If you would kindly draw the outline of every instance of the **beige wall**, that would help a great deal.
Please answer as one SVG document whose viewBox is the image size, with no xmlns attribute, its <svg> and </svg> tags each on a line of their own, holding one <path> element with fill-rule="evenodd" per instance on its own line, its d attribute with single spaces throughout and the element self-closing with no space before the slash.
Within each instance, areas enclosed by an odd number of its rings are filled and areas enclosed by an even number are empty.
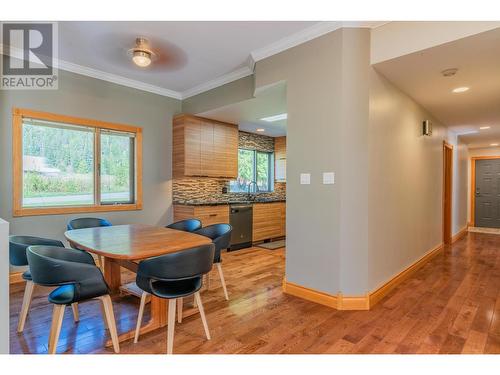
<svg viewBox="0 0 500 375">
<path fill-rule="evenodd" d="M 140 223 L 159 225 L 167 225 L 172 219 L 172 116 L 181 110 L 181 101 L 60 70 L 59 75 L 59 90 L 0 90 L 0 176 L 0 217 L 10 222 L 10 234 L 24 234 L 59 239 L 63 240 L 67 222 L 72 218 L 85 215 L 57 215 L 12 217 L 12 119 L 11 112 L 13 107 L 18 107 L 80 117 L 140 126 L 143 130 L 143 209 L 137 211 L 107 212 L 99 213 L 99 216 L 109 219 L 113 224 Z"/>
<path fill-rule="evenodd" d="M 500 22 L 496 21 L 490 22 L 478 21 L 397 21 L 387 23 L 372 30 L 371 55 L 371 63 L 374 64 L 445 43 L 500 27 Z"/>
<path fill-rule="evenodd" d="M 369 233 L 370 252 L 369 256 L 370 272 L 370 284 L 372 288 L 377 287 L 420 258 L 427 252 L 442 243 L 442 174 L 443 140 L 447 138 L 446 129 L 435 119 L 414 101 L 373 69 L 370 76 L 370 180 L 369 207 L 370 229 Z M 421 136 L 421 124 L 424 119 L 431 119 L 434 125 L 432 137 Z"/>
<path fill-rule="evenodd" d="M 467 145 L 458 138 L 452 136 L 451 138 L 454 145 L 453 156 L 453 192 L 452 215 L 452 233 L 456 234 L 468 226 L 469 218 L 469 170 L 470 160 L 469 151 Z"/>
</svg>

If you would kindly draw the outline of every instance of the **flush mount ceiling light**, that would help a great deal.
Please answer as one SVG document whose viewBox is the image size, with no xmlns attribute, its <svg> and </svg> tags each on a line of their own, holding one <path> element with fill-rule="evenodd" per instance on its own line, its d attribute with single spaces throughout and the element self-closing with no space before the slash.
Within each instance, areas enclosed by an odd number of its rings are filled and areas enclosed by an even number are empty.
<svg viewBox="0 0 500 375">
<path fill-rule="evenodd" d="M 154 59 L 158 56 L 152 51 L 149 45 L 149 41 L 146 39 L 139 36 L 136 40 L 136 46 L 128 51 L 128 54 L 132 57 L 132 61 L 138 66 L 143 68 L 149 66 Z"/>
<path fill-rule="evenodd" d="M 465 86 L 463 87 L 459 87 L 452 90 L 453 93 L 461 93 L 465 92 L 469 90 L 469 87 L 465 87 Z"/>
<path fill-rule="evenodd" d="M 490 129 L 490 126 L 482 126 L 478 129 L 483 130 Z"/>
<path fill-rule="evenodd" d="M 263 128 L 257 128 L 256 131 L 259 132 L 263 132 L 266 130 Z"/>
<path fill-rule="evenodd" d="M 280 114 L 272 116 L 261 118 L 260 120 L 268 122 L 273 122 L 287 119 L 287 113 L 282 113 L 284 114 Z"/>
<path fill-rule="evenodd" d="M 491 143 L 490 146 L 497 146 L 500 144 L 496 143 Z"/>
</svg>

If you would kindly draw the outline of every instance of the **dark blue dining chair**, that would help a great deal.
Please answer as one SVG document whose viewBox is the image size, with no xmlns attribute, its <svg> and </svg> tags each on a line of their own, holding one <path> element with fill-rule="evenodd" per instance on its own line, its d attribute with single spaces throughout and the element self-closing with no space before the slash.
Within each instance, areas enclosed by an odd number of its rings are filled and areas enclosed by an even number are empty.
<svg viewBox="0 0 500 375">
<path fill-rule="evenodd" d="M 32 245 L 44 245 L 60 247 L 64 247 L 64 245 L 61 241 L 31 236 L 11 235 L 9 238 L 9 261 L 12 266 L 28 266 L 27 252 L 27 248 Z M 17 332 L 19 333 L 23 332 L 25 324 L 29 311 L 35 287 L 35 284 L 32 279 L 29 267 L 22 275 L 22 277 L 26 282 L 25 290 L 17 328 Z M 72 306 L 75 323 L 79 320 L 77 302 Z"/>
<path fill-rule="evenodd" d="M 174 229 L 189 232 L 194 232 L 198 230 L 202 227 L 202 224 L 200 220 L 196 219 L 192 218 L 194 219 L 187 219 L 175 222 L 171 224 L 166 226 L 166 228 Z"/>
<path fill-rule="evenodd" d="M 136 328 L 134 343 L 138 341 L 147 296 L 151 295 L 168 300 L 167 354 L 172 354 L 173 350 L 176 304 L 177 299 L 189 296 L 193 294 L 199 310 L 207 339 L 210 340 L 210 335 L 199 291 L 202 286 L 204 275 L 210 272 L 213 263 L 215 247 L 213 244 L 209 244 L 144 260 L 139 263 L 136 281 L 137 285 L 143 290 Z"/>
<path fill-rule="evenodd" d="M 48 346 L 49 354 L 55 354 L 66 306 L 96 298 L 101 300 L 108 329 L 110 333 L 115 353 L 119 353 L 119 345 L 113 309 L 108 287 L 100 270 L 95 264 L 92 256 L 83 250 L 64 248 L 53 246 L 28 246 L 27 255 L 33 281 L 37 284 L 50 287 L 57 287 L 48 295 L 48 301 L 54 305 L 53 314 Z"/>
<path fill-rule="evenodd" d="M 102 218 L 84 217 L 82 218 L 77 218 L 70 221 L 67 225 L 67 230 L 83 229 L 87 228 L 104 227 L 112 226 L 112 222 Z M 104 260 L 102 256 L 97 256 L 98 260 L 98 265 L 103 271 L 104 264 Z"/>
<path fill-rule="evenodd" d="M 221 265 L 222 260 L 221 257 L 221 251 L 230 247 L 230 244 L 232 228 L 230 224 L 219 223 L 221 224 L 215 224 L 204 227 L 196 231 L 195 233 L 210 238 L 215 246 L 214 263 L 217 267 L 222 286 L 226 300 L 229 300 L 228 295 L 226 284 Z"/>
</svg>

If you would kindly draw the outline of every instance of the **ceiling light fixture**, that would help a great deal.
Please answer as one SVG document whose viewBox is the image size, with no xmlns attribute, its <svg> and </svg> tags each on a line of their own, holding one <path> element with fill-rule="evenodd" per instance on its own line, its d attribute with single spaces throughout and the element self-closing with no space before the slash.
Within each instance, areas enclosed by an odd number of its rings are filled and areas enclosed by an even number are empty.
<svg viewBox="0 0 500 375">
<path fill-rule="evenodd" d="M 153 60 L 157 55 L 150 49 L 148 40 L 139 36 L 136 40 L 136 46 L 128 51 L 129 55 L 132 56 L 132 61 L 138 66 L 142 68 L 149 66 Z"/>
<path fill-rule="evenodd" d="M 266 130 L 263 128 L 259 128 L 255 130 L 258 132 L 263 132 Z"/>
<path fill-rule="evenodd" d="M 497 146 L 500 144 L 496 143 L 491 143 L 490 146 Z"/>
<path fill-rule="evenodd" d="M 461 93 L 465 92 L 469 90 L 469 87 L 465 87 L 465 86 L 463 87 L 459 87 L 452 90 L 453 93 Z"/>
<path fill-rule="evenodd" d="M 490 129 L 490 126 L 482 126 L 478 129 L 483 130 Z"/>
<path fill-rule="evenodd" d="M 268 122 L 273 122 L 282 120 L 286 120 L 287 118 L 287 113 L 283 113 L 281 114 L 280 114 L 272 116 L 261 118 L 260 120 Z"/>
</svg>

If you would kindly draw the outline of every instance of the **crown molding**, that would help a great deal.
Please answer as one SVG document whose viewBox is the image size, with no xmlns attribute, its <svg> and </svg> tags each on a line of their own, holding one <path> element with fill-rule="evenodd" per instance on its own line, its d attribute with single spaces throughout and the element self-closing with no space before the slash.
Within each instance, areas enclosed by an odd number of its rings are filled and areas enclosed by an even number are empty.
<svg viewBox="0 0 500 375">
<path fill-rule="evenodd" d="M 118 75 L 87 67 L 66 61 L 62 60 L 56 59 L 54 66 L 59 69 L 125 86 L 171 98 L 182 100 L 210 90 L 253 74 L 256 62 L 336 30 L 345 27 L 375 28 L 385 24 L 388 22 L 362 21 L 354 21 L 350 22 L 342 21 L 323 21 L 301 31 L 279 40 L 269 45 L 251 52 L 247 59 L 244 66 L 226 74 L 191 88 L 182 92 L 172 90 L 131 79 Z M 23 56 L 22 51 L 16 51 L 13 49 L 10 54 L 14 56 Z M 3 53 L 3 45 L 0 43 L 0 52 Z"/>
<path fill-rule="evenodd" d="M 251 68 L 247 65 L 240 68 L 229 73 L 207 82 L 203 83 L 192 88 L 182 92 L 182 99 L 186 99 L 199 94 L 221 86 L 228 83 L 235 81 L 253 74 L 253 67 Z"/>
<path fill-rule="evenodd" d="M 296 46 L 336 30 L 342 28 L 344 23 L 337 21 L 323 21 L 311 26 L 291 35 L 281 39 L 269 45 L 251 52 L 252 59 L 256 62 Z"/>
<path fill-rule="evenodd" d="M 83 66 L 62 60 L 58 59 L 54 59 L 54 68 L 90 77 L 128 87 L 176 99 L 182 100 L 182 94 L 179 92 L 167 89 L 128 78 L 114 74 Z M 9 48 L 10 56 L 22 59 L 23 57 L 23 51 L 18 48 Z M 4 45 L 0 43 L 0 53 L 5 55 Z"/>
<path fill-rule="evenodd" d="M 105 72 L 91 68 L 68 62 L 63 60 L 59 60 L 59 69 L 102 80 L 124 86 L 148 92 L 180 100 L 183 100 L 182 94 L 179 92 L 167 89 L 128 78 L 114 74 Z"/>
</svg>

